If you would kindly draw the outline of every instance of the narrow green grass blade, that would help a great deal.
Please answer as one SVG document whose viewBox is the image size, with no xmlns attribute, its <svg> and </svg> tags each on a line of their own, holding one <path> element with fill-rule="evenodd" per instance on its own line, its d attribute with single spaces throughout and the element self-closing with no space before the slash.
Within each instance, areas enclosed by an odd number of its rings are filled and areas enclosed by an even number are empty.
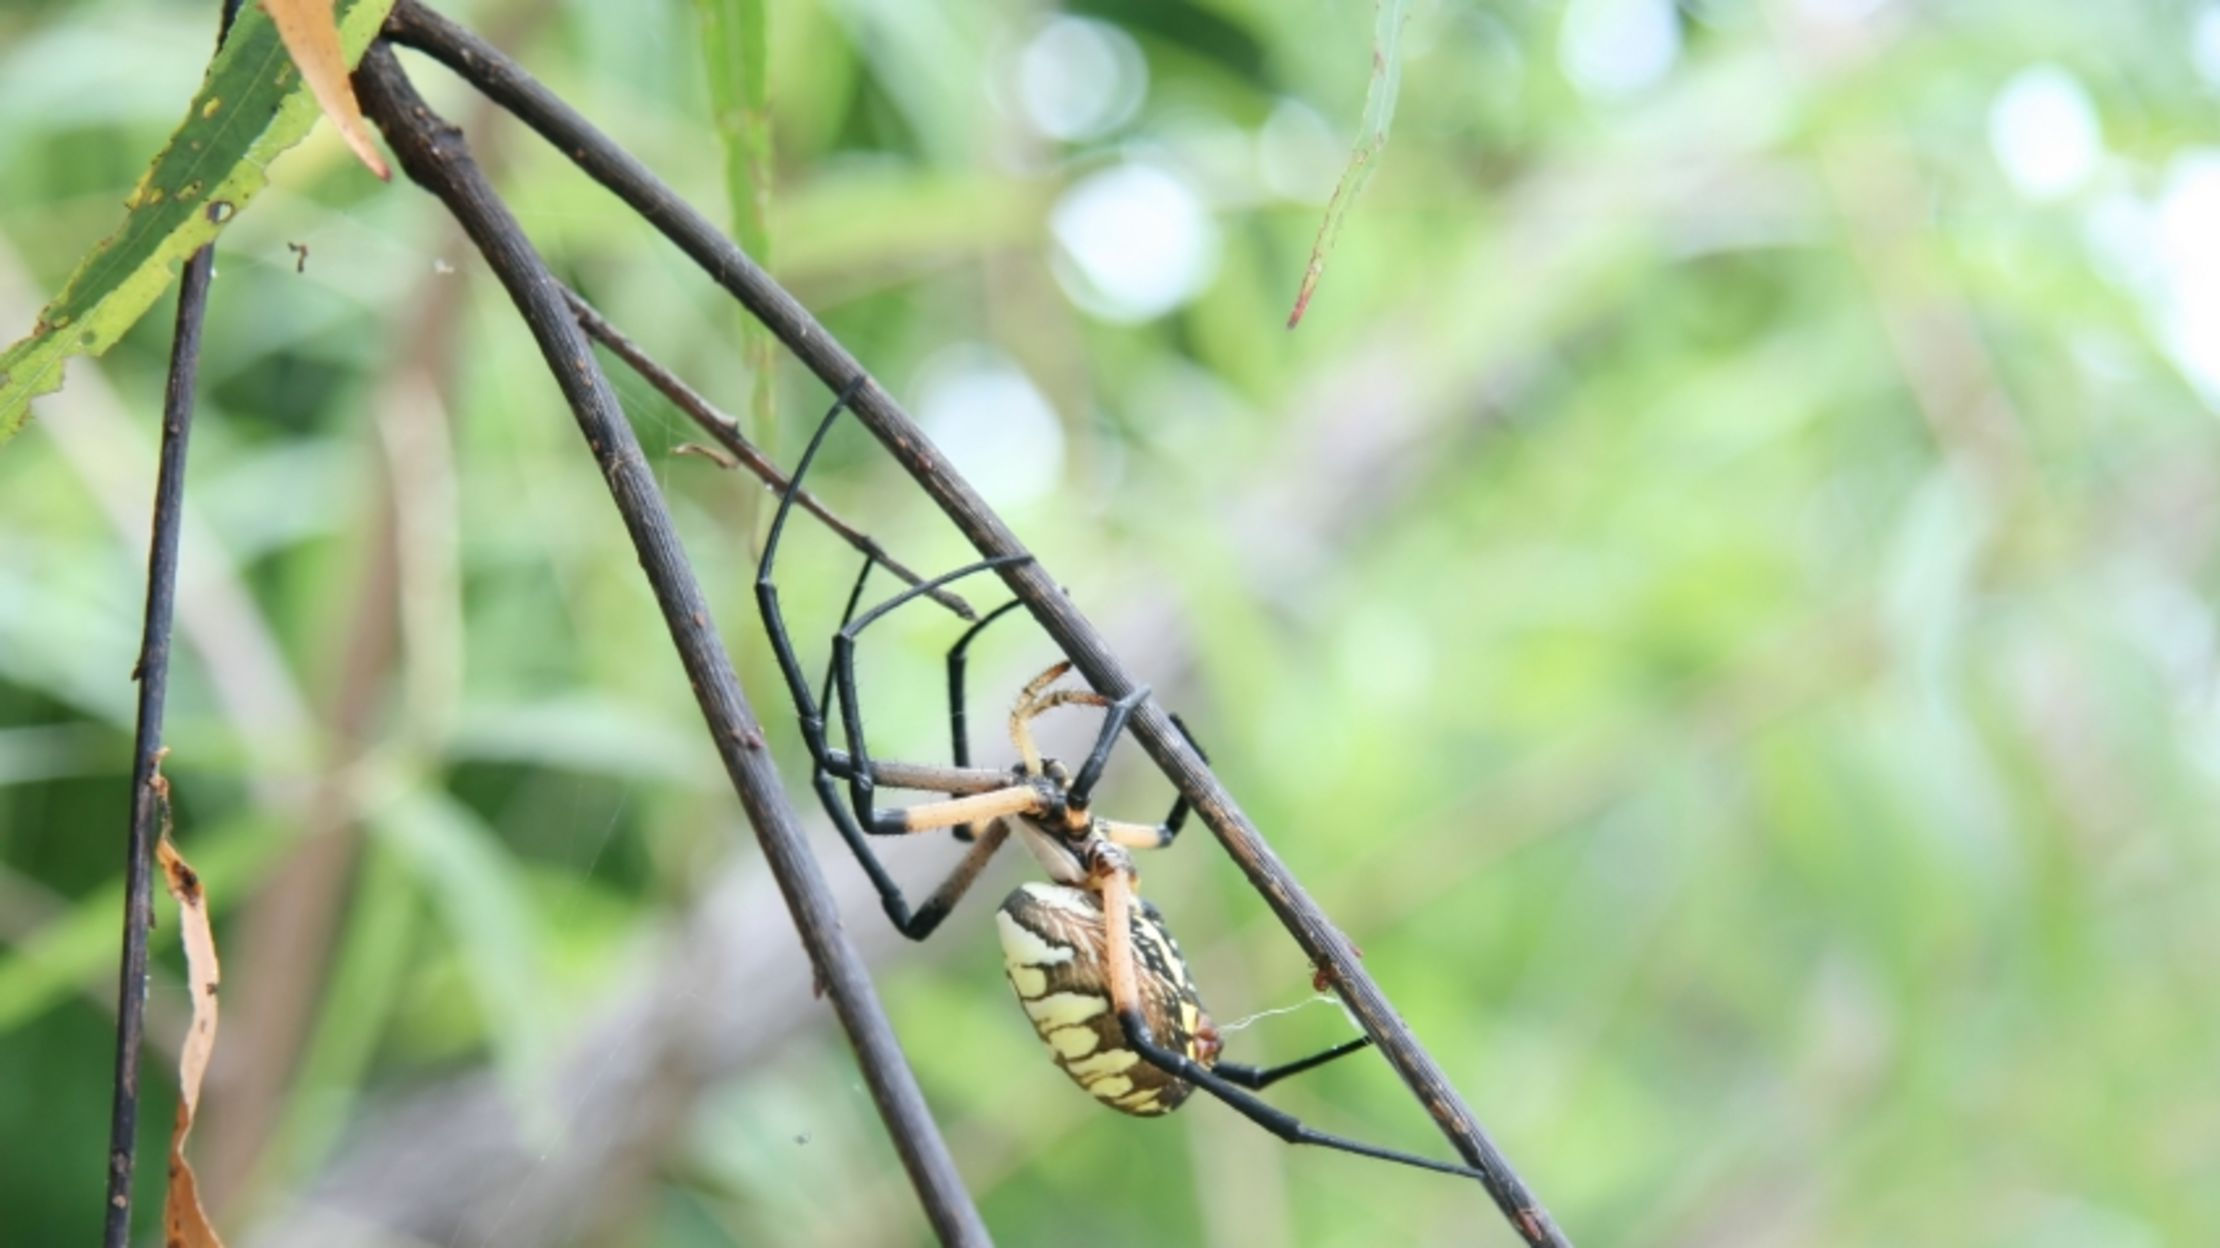
<svg viewBox="0 0 2220 1248">
<path fill-rule="evenodd" d="M 1400 85 L 1400 39 L 1408 14 L 1408 0 L 1375 0 L 1375 28 L 1372 71 L 1364 111 L 1363 130 L 1326 208 L 1287 326 L 1293 330 L 1303 317 L 1351 206 L 1369 178 L 1387 141 Z"/>
<path fill-rule="evenodd" d="M 774 156 L 769 106 L 768 53 L 768 20 L 766 0 L 694 0 L 703 35 L 703 56 L 716 130 L 726 153 L 726 180 L 734 237 L 759 264 L 771 267 L 768 222 Z M 777 353 L 770 332 L 751 318 L 742 318 L 743 358 L 753 374 L 750 434 L 763 446 L 773 446 L 772 372 Z"/>
<path fill-rule="evenodd" d="M 59 388 L 64 362 L 72 355 L 98 355 L 120 338 L 157 300 L 191 252 L 212 240 L 266 184 L 268 163 L 304 136 L 320 113 L 260 6 L 244 8 L 181 124 L 125 203 L 127 214 L 120 228 L 85 257 L 58 297 L 44 309 L 30 334 L 0 353 L 0 443 L 21 428 L 33 397 Z M 339 0 L 340 39 L 350 63 L 363 54 L 394 0 Z"/>
<path fill-rule="evenodd" d="M 547 1039 L 552 1033 L 538 920 L 527 893 L 521 866 L 476 812 L 441 791 L 408 789 L 370 817 L 382 852 L 392 851 L 415 876 L 426 899 L 447 928 L 471 977 L 497 1064 L 515 1088 L 526 1089 L 551 1049 Z"/>
</svg>

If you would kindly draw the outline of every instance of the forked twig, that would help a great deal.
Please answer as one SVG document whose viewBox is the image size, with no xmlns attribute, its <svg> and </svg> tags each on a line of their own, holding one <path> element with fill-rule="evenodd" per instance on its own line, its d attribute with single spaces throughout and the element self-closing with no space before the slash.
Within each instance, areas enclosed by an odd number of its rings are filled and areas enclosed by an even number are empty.
<svg viewBox="0 0 2220 1248">
<path fill-rule="evenodd" d="M 1516 1231 L 1531 1245 L 1564 1245 L 1569 1243 L 1367 973 L 1349 943 L 1275 855 L 1252 822 L 1154 701 L 1144 703 L 1130 722 L 1135 736 L 1213 831 L 1302 949 L 1339 992 L 1381 1051 L 1468 1164 L 1482 1172 L 1484 1186 Z M 832 390 L 841 391 L 866 372 L 850 353 L 796 300 L 715 227 L 632 157 L 499 51 L 413 0 L 400 0 L 388 21 L 387 37 L 432 55 L 514 114 L 665 234 L 767 326 Z M 929 441 L 891 395 L 874 382 L 862 386 L 851 408 L 986 558 L 1026 555 L 1026 548 Z M 1075 607 L 1038 559 L 1004 565 L 999 573 L 1047 633 L 1097 691 L 1115 698 L 1135 684 L 1092 623 Z"/>
<path fill-rule="evenodd" d="M 565 287 L 562 293 L 583 329 L 667 398 L 725 450 L 739 466 L 745 467 L 774 491 L 784 491 L 788 478 L 743 434 L 737 421 L 717 408 L 672 371 L 662 365 L 572 289 Z M 796 495 L 796 502 L 854 548 L 909 585 L 919 586 L 924 578 L 890 557 L 872 537 L 849 525 L 806 490 Z M 977 619 L 965 599 L 944 588 L 934 588 L 925 594 L 968 622 Z"/>
<path fill-rule="evenodd" d="M 746 810 L 812 962 L 856 1051 L 858 1064 L 935 1230 L 946 1244 L 986 1244 L 989 1238 L 891 1030 L 783 788 L 638 442 L 555 278 L 470 156 L 460 132 L 429 109 L 410 85 L 390 49 L 375 45 L 356 72 L 357 91 L 410 178 L 439 198 L 467 232 L 526 320 L 599 465 L 641 561 L 729 778 Z"/>
</svg>

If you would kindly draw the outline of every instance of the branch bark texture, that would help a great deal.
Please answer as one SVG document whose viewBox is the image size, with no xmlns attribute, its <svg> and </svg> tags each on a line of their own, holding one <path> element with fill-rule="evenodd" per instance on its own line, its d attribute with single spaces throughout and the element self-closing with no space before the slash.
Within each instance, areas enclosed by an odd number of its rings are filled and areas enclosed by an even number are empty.
<svg viewBox="0 0 2220 1248">
<path fill-rule="evenodd" d="M 409 177 L 441 199 L 470 235 L 529 326 L 600 468 L 636 549 L 728 775 L 745 809 L 822 983 L 856 1051 L 861 1070 L 935 1231 L 944 1243 L 970 1245 L 990 1242 L 876 997 L 859 954 L 841 927 L 838 912 L 788 800 L 639 445 L 558 283 L 474 163 L 459 131 L 432 112 L 410 85 L 390 50 L 379 44 L 365 57 L 355 79 L 366 113 L 380 126 Z"/>
</svg>

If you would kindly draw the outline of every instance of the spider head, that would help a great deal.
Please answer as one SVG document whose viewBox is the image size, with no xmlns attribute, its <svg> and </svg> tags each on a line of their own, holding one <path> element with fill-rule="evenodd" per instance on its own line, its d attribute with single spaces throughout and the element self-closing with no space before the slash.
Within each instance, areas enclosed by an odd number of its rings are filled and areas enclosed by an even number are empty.
<svg viewBox="0 0 2220 1248">
<path fill-rule="evenodd" d="M 1083 838 L 1094 830 L 1094 821 L 1090 815 L 1091 799 L 1071 794 L 1072 773 L 1057 759 L 1043 759 L 1040 779 L 1045 780 L 1053 795 L 1052 799 L 1044 802 L 1043 819 L 1069 839 Z"/>
<path fill-rule="evenodd" d="M 1039 809 L 1011 820 L 1023 840 L 1050 878 L 1062 884 L 1074 885 L 1086 882 L 1105 846 L 1099 823 L 1083 806 L 1071 803 L 1067 794 L 1068 772 L 1055 760 L 1044 760 L 1040 773 L 1023 779 L 1032 785 L 1039 800 Z"/>
<path fill-rule="evenodd" d="M 1045 811 L 1039 814 L 1020 816 L 1009 821 L 1050 879 L 1060 884 L 1078 886 L 1089 879 L 1089 860 L 1084 852 L 1085 838 L 1064 831 L 1065 820 L 1056 812 Z"/>
<path fill-rule="evenodd" d="M 1043 758 L 1038 773 L 1027 773 L 1021 763 L 1016 770 L 1017 779 L 1033 784 L 1041 797 L 1041 809 L 1036 817 L 1068 839 L 1082 839 L 1094 830 L 1094 821 L 1088 812 L 1092 802 L 1085 798 L 1075 798 L 1070 792 L 1072 773 L 1059 759 Z"/>
</svg>

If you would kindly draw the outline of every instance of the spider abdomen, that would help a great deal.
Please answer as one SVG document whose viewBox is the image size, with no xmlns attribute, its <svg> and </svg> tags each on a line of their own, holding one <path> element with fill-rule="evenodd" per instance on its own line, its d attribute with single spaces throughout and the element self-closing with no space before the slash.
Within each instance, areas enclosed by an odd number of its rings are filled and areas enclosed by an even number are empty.
<svg viewBox="0 0 2220 1248">
<path fill-rule="evenodd" d="M 1022 885 L 1006 898 L 996 917 L 1008 977 L 1029 1018 L 1059 1067 L 1081 1087 L 1109 1107 L 1141 1117 L 1169 1113 L 1189 1096 L 1191 1085 L 1145 1060 L 1126 1040 L 1111 1002 L 1105 951 L 1105 925 L 1098 898 L 1088 890 L 1064 885 L 1036 882 Z M 1214 1064 L 1220 1047 L 1217 1032 L 1203 1007 L 1181 953 L 1156 909 L 1143 901 L 1130 917 L 1142 1013 L 1156 1041 L 1206 1066 Z"/>
</svg>

